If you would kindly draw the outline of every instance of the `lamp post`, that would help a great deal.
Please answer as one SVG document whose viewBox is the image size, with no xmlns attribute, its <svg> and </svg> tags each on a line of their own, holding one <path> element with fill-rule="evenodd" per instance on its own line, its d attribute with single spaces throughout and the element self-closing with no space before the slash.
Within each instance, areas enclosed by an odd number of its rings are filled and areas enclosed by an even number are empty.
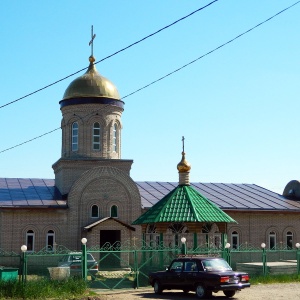
<svg viewBox="0 0 300 300">
<path fill-rule="evenodd" d="M 22 282 L 23 284 L 26 280 L 27 272 L 26 268 L 27 269 L 26 255 L 27 247 L 26 245 L 22 245 L 21 247 L 22 255 Z"/>
<path fill-rule="evenodd" d="M 181 239 L 182 246 L 181 247 L 181 253 L 182 255 L 186 255 L 187 254 L 186 243 L 186 239 L 187 238 L 183 237 Z"/>
<path fill-rule="evenodd" d="M 266 257 L 266 244 L 264 243 L 262 243 L 261 246 L 263 252 L 262 255 L 263 271 L 263 276 L 266 276 L 267 272 Z"/>
<path fill-rule="evenodd" d="M 226 260 L 229 265 L 231 265 L 231 261 L 230 250 L 230 245 L 231 247 L 230 243 L 226 243 L 225 247 L 226 253 Z"/>
<path fill-rule="evenodd" d="M 86 246 L 87 240 L 86 238 L 82 238 L 81 240 L 82 246 L 82 276 L 83 280 L 86 280 L 87 278 L 87 257 Z"/>
<path fill-rule="evenodd" d="M 299 276 L 300 272 L 300 248 L 299 250 L 300 246 L 300 243 L 296 243 L 295 245 L 297 249 L 297 273 Z"/>
</svg>

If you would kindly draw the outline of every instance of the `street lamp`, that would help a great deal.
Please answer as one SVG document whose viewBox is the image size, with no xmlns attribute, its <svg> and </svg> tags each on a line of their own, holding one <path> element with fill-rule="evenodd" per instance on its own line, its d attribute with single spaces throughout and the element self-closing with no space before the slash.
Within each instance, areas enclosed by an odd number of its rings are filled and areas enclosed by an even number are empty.
<svg viewBox="0 0 300 300">
<path fill-rule="evenodd" d="M 225 257 L 224 257 L 229 265 L 231 265 L 230 250 L 230 245 L 231 247 L 230 243 L 227 242 L 225 245 Z"/>
<path fill-rule="evenodd" d="M 181 253 L 182 255 L 186 255 L 187 254 L 186 243 L 186 239 L 187 238 L 183 237 L 181 239 L 182 246 L 181 249 Z"/>
<path fill-rule="evenodd" d="M 81 240 L 82 246 L 82 277 L 85 281 L 87 278 L 87 255 L 86 246 L 87 240 L 86 238 L 82 238 Z"/>
<path fill-rule="evenodd" d="M 263 251 L 262 257 L 263 269 L 263 274 L 265 277 L 267 272 L 266 259 L 266 245 L 265 243 L 261 243 L 261 247 Z"/>
<path fill-rule="evenodd" d="M 26 269 L 27 265 L 26 260 L 26 255 L 27 247 L 26 245 L 22 245 L 21 247 L 22 255 L 22 282 L 23 284 L 25 280 L 26 282 L 26 276 L 27 274 Z"/>
<path fill-rule="evenodd" d="M 297 249 L 297 256 L 296 254 L 297 258 L 297 273 L 299 276 L 300 272 L 300 248 L 299 250 L 300 246 L 300 243 L 296 243 L 295 245 Z"/>
</svg>

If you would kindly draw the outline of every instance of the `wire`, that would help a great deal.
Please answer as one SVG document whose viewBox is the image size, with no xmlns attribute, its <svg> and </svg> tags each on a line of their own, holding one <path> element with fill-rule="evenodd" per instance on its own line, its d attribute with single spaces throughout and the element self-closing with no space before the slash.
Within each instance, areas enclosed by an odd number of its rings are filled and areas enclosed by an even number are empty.
<svg viewBox="0 0 300 300">
<path fill-rule="evenodd" d="M 162 28 L 131 44 L 117 51 L 112 54 L 107 56 L 100 60 L 93 64 L 97 64 L 120 53 L 134 46 L 151 37 L 172 26 L 185 19 L 202 10 L 206 8 L 219 0 L 215 0 L 200 8 L 181 18 L 166 26 Z M 84 68 L 79 70 L 69 75 L 58 80 L 43 87 L 23 96 L 5 104 L 0 106 L 0 109 L 19 101 L 32 95 L 52 86 L 73 76 L 87 69 L 87 67 Z"/>
<path fill-rule="evenodd" d="M 121 99 L 124 99 L 148 87 L 166 78 L 194 63 L 199 60 L 212 53 L 227 45 L 231 43 L 237 39 L 248 33 L 267 22 L 284 12 L 289 9 L 298 4 L 299 4 L 300 1 L 297 1 L 297 2 L 288 7 L 284 9 L 272 16 L 258 24 L 249 29 L 233 38 L 210 51 L 202 55 L 195 59 L 165 75 L 140 88 L 135 91 L 128 94 Z"/>
<path fill-rule="evenodd" d="M 42 137 L 58 130 L 59 129 L 61 129 L 61 127 L 54 129 L 50 131 L 38 136 L 26 141 L 11 147 L 3 150 L 1 151 L 0 152 L 1 153 L 8 151 L 17 147 L 21 146 L 25 144 L 33 141 Z"/>
<path fill-rule="evenodd" d="M 68 125 L 67 123 L 66 125 L 57 128 L 45 133 L 33 138 L 16 145 L 5 149 L 1 151 L 0 150 L 0 154 L 7 151 L 11 150 L 17 147 L 21 146 L 25 144 L 33 141 L 47 135 L 52 133 L 60 129 L 62 129 Z M 75 121 L 77 121 L 81 119 L 84 119 L 104 109 L 109 106 L 111 106 L 108 104 L 98 109 L 93 111 L 82 117 L 78 116 L 77 115 L 77 120 L 75 117 Z"/>
<path fill-rule="evenodd" d="M 127 95 L 120 99 L 124 99 L 150 86 L 177 72 L 190 65 L 201 59 L 206 56 L 220 49 L 226 45 L 227 45 L 246 34 L 257 28 L 267 22 L 296 5 L 300 3 L 300 0 L 285 9 L 284 9 L 274 15 L 254 26 L 233 38 L 225 43 L 224 43 L 210 51 L 204 54 L 190 62 L 171 72 L 148 84 Z M 41 135 L 14 146 L 0 151 L 0 153 L 7 151 L 27 143 L 42 137 L 51 133 L 61 128 L 57 128 L 53 130 Z M 94 111 L 83 117 L 84 118 L 90 115 L 90 114 L 94 114 L 96 111 Z M 97 111 L 99 111 L 107 106 L 101 108 Z"/>
</svg>

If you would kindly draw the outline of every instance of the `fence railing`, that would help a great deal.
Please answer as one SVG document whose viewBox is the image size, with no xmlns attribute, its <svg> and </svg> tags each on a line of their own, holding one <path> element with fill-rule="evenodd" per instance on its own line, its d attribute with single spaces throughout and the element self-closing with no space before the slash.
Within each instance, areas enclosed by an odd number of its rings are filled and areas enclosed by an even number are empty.
<svg viewBox="0 0 300 300">
<path fill-rule="evenodd" d="M 222 249 L 210 247 L 206 247 L 205 245 L 199 246 L 195 249 L 180 246 L 172 247 L 166 247 L 162 245 L 156 245 L 155 248 L 145 244 L 141 247 L 136 246 L 132 247 L 127 244 L 116 243 L 112 245 L 107 244 L 103 247 L 95 247 L 87 248 L 84 242 L 81 249 L 77 250 L 77 254 L 81 256 L 81 270 L 78 274 L 83 278 L 91 281 L 91 286 L 95 288 L 109 289 L 126 288 L 137 288 L 148 285 L 148 274 L 153 271 L 163 270 L 170 264 L 173 259 L 179 255 L 199 255 L 223 257 L 232 266 L 233 270 L 245 271 L 254 275 L 276 274 L 276 265 L 279 271 L 283 272 L 300 274 L 300 252 L 299 248 L 293 249 L 276 249 L 256 248 L 249 245 L 242 245 L 236 249 L 231 249 L 227 246 Z M 43 249 L 37 252 L 10 253 L 0 250 L 0 266 L 5 267 L 19 267 L 20 280 L 24 282 L 30 277 L 46 277 L 50 278 L 48 268 L 57 268 L 61 259 L 72 251 L 63 246 L 57 245 L 55 251 L 47 249 Z M 98 263 L 99 269 L 98 273 L 91 275 L 88 268 L 87 259 L 88 254 L 92 255 Z"/>
</svg>

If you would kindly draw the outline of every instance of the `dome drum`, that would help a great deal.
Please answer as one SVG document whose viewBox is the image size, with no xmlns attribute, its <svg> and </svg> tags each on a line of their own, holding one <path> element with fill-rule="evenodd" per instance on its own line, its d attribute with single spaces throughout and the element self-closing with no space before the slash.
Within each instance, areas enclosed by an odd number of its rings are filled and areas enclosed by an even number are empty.
<svg viewBox="0 0 300 300">
<path fill-rule="evenodd" d="M 124 107 L 124 103 L 123 101 L 110 98 L 102 97 L 77 97 L 79 98 L 65 99 L 64 99 L 59 102 L 60 106 L 60 108 L 62 108 L 69 105 L 90 104 L 99 104 L 110 105 L 119 107 L 123 109 Z"/>
</svg>

